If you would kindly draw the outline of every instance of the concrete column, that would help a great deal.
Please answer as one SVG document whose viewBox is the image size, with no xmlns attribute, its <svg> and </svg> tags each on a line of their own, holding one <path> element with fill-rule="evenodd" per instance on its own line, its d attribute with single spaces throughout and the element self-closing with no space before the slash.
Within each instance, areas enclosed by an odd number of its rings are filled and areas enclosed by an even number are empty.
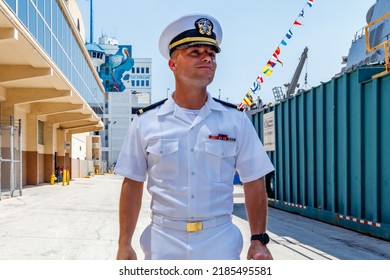
<svg viewBox="0 0 390 280">
<path fill-rule="evenodd" d="M 65 166 L 65 130 L 61 129 L 56 129 L 56 145 L 57 159 L 56 157 L 57 166 L 60 167 L 64 168 Z"/>
<path fill-rule="evenodd" d="M 37 150 L 38 142 L 38 123 L 36 115 L 30 114 L 27 119 L 26 124 L 26 138 L 28 139 L 27 143 L 26 160 L 25 164 L 27 168 L 27 185 L 39 185 L 39 171 L 40 161 L 38 155 L 38 148 Z"/>
<path fill-rule="evenodd" d="M 50 123 L 45 123 L 44 136 L 44 164 L 44 182 L 49 183 L 51 174 L 54 173 L 54 156 L 55 136 L 54 129 L 52 124 Z"/>
</svg>

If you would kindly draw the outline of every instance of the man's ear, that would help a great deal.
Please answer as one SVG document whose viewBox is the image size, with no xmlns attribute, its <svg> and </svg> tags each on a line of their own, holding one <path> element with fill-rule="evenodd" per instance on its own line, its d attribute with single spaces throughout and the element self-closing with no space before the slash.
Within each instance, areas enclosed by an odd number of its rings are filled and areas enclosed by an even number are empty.
<svg viewBox="0 0 390 280">
<path fill-rule="evenodd" d="M 169 67 L 172 71 L 176 70 L 176 63 L 171 59 L 169 59 L 168 63 Z"/>
</svg>

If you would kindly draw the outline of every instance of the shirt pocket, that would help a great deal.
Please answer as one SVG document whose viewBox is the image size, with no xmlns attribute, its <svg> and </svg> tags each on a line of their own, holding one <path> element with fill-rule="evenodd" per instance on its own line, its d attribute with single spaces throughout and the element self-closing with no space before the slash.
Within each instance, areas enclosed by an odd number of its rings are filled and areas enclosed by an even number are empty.
<svg viewBox="0 0 390 280">
<path fill-rule="evenodd" d="M 150 175 L 158 179 L 164 179 L 173 180 L 178 178 L 179 172 L 179 140 L 166 139 L 162 139 L 152 143 L 146 148 L 148 155 L 148 164 L 150 171 Z"/>
<path fill-rule="evenodd" d="M 212 141 L 207 141 L 205 144 L 205 154 L 206 162 L 205 160 L 206 171 L 209 179 L 215 182 L 233 182 L 235 170 L 236 142 L 231 142 L 214 140 Z"/>
</svg>

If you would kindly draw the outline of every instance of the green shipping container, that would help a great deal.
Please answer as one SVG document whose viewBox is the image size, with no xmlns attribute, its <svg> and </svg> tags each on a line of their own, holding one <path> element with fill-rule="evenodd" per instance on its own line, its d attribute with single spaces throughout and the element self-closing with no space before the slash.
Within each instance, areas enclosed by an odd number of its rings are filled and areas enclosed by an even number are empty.
<svg viewBox="0 0 390 280">
<path fill-rule="evenodd" d="M 275 166 L 275 172 L 267 177 L 267 187 L 269 198 L 269 205 L 275 207 L 374 236 L 390 240 L 390 74 L 373 79 L 372 75 L 384 71 L 383 67 L 375 66 L 361 68 L 344 74 L 318 86 L 287 99 L 271 107 L 261 111 L 247 111 Z"/>
</svg>

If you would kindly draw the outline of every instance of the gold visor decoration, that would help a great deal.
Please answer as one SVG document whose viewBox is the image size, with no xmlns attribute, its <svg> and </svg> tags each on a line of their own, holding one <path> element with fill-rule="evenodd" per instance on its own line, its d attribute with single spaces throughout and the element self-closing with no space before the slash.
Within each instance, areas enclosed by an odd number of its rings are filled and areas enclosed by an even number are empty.
<svg viewBox="0 0 390 280">
<path fill-rule="evenodd" d="M 210 43 L 216 46 L 218 46 L 219 45 L 217 41 L 217 40 L 211 38 L 201 37 L 187 37 L 173 43 L 169 45 L 169 49 L 171 49 L 179 45 L 195 42 L 204 43 Z"/>
</svg>

